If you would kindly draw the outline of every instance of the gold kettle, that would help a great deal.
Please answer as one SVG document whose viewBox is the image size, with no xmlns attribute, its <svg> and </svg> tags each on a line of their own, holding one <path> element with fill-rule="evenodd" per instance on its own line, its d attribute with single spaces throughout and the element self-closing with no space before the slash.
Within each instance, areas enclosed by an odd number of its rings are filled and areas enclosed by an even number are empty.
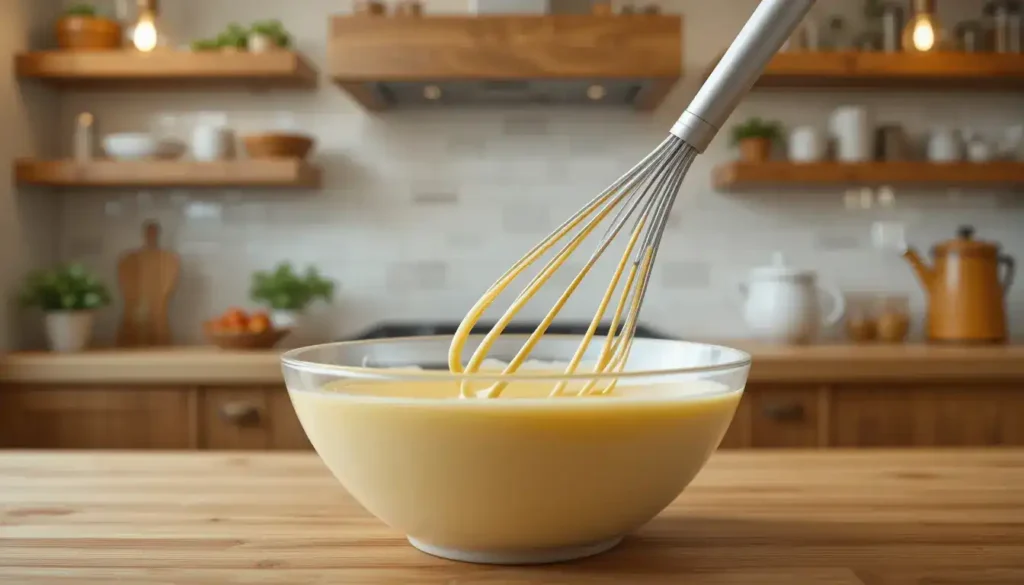
<svg viewBox="0 0 1024 585">
<path fill-rule="evenodd" d="M 934 266 L 928 267 L 914 249 L 908 248 L 904 255 L 915 271 L 926 293 L 928 301 L 927 333 L 930 341 L 961 342 L 996 343 L 1005 341 L 1007 336 L 1005 294 L 1012 283 L 1015 263 L 1012 257 L 999 253 L 999 245 L 973 239 L 974 229 L 964 225 L 958 231 L 958 237 L 938 244 L 933 248 Z"/>
</svg>

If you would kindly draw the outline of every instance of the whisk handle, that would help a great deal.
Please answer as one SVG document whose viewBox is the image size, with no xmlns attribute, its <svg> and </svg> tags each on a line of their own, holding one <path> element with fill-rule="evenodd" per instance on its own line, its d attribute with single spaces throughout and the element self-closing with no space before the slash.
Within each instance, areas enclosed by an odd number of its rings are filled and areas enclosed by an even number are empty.
<svg viewBox="0 0 1024 585">
<path fill-rule="evenodd" d="M 702 154 L 739 103 L 763 72 L 768 63 L 796 29 L 816 0 L 762 0 L 753 14 L 747 22 L 683 114 L 670 131 Z"/>
</svg>

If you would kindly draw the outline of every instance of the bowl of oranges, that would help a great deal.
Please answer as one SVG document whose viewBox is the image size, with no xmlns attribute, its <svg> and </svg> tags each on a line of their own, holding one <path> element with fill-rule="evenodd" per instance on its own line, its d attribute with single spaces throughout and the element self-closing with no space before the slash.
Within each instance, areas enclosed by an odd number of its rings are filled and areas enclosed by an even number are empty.
<svg viewBox="0 0 1024 585">
<path fill-rule="evenodd" d="M 241 309 L 230 308 L 219 316 L 204 323 L 204 332 L 208 341 L 223 349 L 268 349 L 272 347 L 288 335 L 289 330 L 274 327 L 268 314 L 261 311 L 249 313 Z"/>
</svg>

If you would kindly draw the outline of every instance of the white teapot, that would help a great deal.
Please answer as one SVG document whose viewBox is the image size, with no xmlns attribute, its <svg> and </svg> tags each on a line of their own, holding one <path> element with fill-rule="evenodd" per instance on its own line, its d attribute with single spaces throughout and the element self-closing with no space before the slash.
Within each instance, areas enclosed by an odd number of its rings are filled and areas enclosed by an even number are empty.
<svg viewBox="0 0 1024 585">
<path fill-rule="evenodd" d="M 814 340 L 822 326 L 832 326 L 841 319 L 845 310 L 845 302 L 842 294 L 834 287 L 817 285 L 815 271 L 797 269 L 787 266 L 782 253 L 774 253 L 772 265 L 757 268 L 751 271 L 749 281 L 740 287 L 745 298 L 744 320 L 757 338 L 764 341 L 788 343 L 807 343 Z M 832 311 L 822 320 L 819 299 L 821 290 L 833 298 Z"/>
</svg>

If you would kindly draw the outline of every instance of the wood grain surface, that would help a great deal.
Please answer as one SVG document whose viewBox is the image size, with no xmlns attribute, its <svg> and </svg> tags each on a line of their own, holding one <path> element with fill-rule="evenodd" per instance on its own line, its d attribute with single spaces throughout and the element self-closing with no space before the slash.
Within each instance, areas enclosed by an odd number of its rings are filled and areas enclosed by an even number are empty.
<svg viewBox="0 0 1024 585">
<path fill-rule="evenodd" d="M 824 186 L 839 187 L 862 185 L 879 186 L 952 186 L 972 188 L 1024 186 L 1024 163 L 1013 161 L 1003 161 L 983 163 L 967 163 L 939 164 L 924 162 L 884 162 L 850 163 L 831 162 L 797 163 L 786 161 L 773 161 L 749 163 L 735 161 L 716 166 L 712 174 L 717 190 L 740 192 L 782 188 L 806 190 Z"/>
<path fill-rule="evenodd" d="M 1024 575 L 1024 450 L 925 451 L 717 453 L 691 487 L 655 520 L 606 555 L 568 564 L 523 568 L 489 567 L 449 562 L 422 554 L 352 501 L 313 454 L 84 454 L 8 452 L 0 454 L 0 582 L 36 585 L 125 582 L 147 584 L 418 583 L 601 583 L 719 585 L 1020 585 Z"/>
<path fill-rule="evenodd" d="M 943 52 L 931 53 L 825 52 L 792 52 L 775 55 L 756 87 L 868 88 L 976 90 L 981 89 L 1024 89 L 1024 55 L 1014 54 Z"/>
<path fill-rule="evenodd" d="M 462 16 L 432 16 L 425 18 L 368 18 L 357 16 L 337 16 L 332 19 L 328 50 L 331 78 L 365 107 L 373 111 L 386 109 L 390 104 L 367 85 L 394 82 L 492 81 L 579 80 L 596 83 L 618 80 L 647 81 L 630 102 L 640 110 L 653 110 L 661 103 L 683 73 L 682 17 L 675 15 L 639 15 L 622 19 L 578 14 L 533 16 L 514 15 Z"/>
<path fill-rule="evenodd" d="M 212 86 L 236 85 L 247 87 L 255 85 L 261 87 L 310 88 L 316 86 L 317 72 L 306 58 L 298 53 L 283 51 L 258 54 L 243 52 L 156 51 L 144 54 L 134 50 L 81 52 L 51 51 L 23 53 L 15 57 L 16 76 L 24 78 L 36 78 L 76 88 L 100 85 L 121 84 L 148 85 L 161 81 L 161 87 Z"/>
<path fill-rule="evenodd" d="M 321 169 L 299 159 L 254 160 L 249 159 L 209 162 L 169 160 L 120 161 L 103 159 L 82 163 L 72 160 L 43 160 L 21 159 L 15 163 L 15 179 L 18 184 L 58 187 L 108 187 L 117 188 L 140 187 L 174 187 L 219 188 L 229 187 L 262 188 L 272 187 L 317 189 L 321 183 Z"/>
</svg>

